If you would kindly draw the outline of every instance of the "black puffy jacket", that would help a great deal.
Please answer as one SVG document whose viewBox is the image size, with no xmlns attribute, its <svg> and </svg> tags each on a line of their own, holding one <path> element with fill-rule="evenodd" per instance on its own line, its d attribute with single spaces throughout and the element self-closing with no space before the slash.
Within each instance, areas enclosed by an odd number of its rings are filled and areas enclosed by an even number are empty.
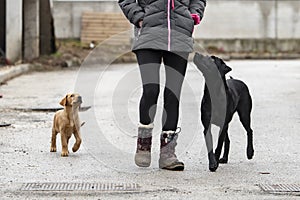
<svg viewBox="0 0 300 200">
<path fill-rule="evenodd" d="M 194 27 L 194 22 L 190 14 L 198 14 L 202 20 L 206 4 L 206 0 L 119 0 L 118 2 L 123 12 L 130 22 L 135 25 L 135 38 L 133 42 L 133 50 L 142 49 L 157 49 L 178 52 L 193 52 L 193 40 L 192 35 Z M 139 28 L 139 21 L 143 20 L 143 25 Z"/>
</svg>

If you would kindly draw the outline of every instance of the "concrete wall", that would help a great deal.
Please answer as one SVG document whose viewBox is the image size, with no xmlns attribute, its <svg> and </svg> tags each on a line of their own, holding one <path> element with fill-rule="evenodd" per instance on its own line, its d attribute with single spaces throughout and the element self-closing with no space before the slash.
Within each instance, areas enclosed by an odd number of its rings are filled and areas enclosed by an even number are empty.
<svg viewBox="0 0 300 200">
<path fill-rule="evenodd" d="M 23 30 L 24 36 L 23 35 L 24 40 L 23 42 L 24 46 L 23 59 L 28 60 L 30 60 L 39 56 L 39 41 L 40 43 L 39 34 L 39 25 L 40 21 L 39 10 L 39 0 L 27 0 L 25 1 L 24 2 L 24 20 L 23 18 L 24 24 L 24 32 Z"/>
<path fill-rule="evenodd" d="M 6 19 L 6 56 L 10 61 L 14 62 L 20 60 L 21 60 L 22 56 L 22 0 L 7 0 L 6 3 L 6 14 L 7 12 Z"/>
<path fill-rule="evenodd" d="M 215 39 L 222 38 L 220 39 L 238 38 L 242 39 L 247 38 L 253 38 L 257 39 L 266 38 L 300 38 L 300 1 L 290 0 L 277 0 L 277 4 L 275 0 L 254 0 L 250 1 L 236 0 L 208 0 L 205 16 L 200 26 L 196 27 L 195 32 L 195 38 Z M 121 11 L 116 1 L 95 0 L 93 1 L 73 1 L 53 0 L 53 11 L 57 38 L 80 38 L 80 28 L 81 12 L 86 11 L 111 12 L 121 12 Z"/>
</svg>

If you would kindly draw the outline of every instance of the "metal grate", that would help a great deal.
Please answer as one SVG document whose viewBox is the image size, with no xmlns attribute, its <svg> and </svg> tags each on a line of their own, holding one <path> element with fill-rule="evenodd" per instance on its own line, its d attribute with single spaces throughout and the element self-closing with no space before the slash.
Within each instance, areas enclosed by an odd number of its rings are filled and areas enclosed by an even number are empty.
<svg viewBox="0 0 300 200">
<path fill-rule="evenodd" d="M 137 191 L 141 188 L 138 184 L 134 183 L 24 183 L 21 189 L 23 191 L 117 191 Z"/>
<path fill-rule="evenodd" d="M 270 193 L 278 193 L 295 192 L 300 192 L 300 184 L 271 184 L 273 185 L 269 184 L 259 184 L 259 187 L 264 191 Z"/>
</svg>

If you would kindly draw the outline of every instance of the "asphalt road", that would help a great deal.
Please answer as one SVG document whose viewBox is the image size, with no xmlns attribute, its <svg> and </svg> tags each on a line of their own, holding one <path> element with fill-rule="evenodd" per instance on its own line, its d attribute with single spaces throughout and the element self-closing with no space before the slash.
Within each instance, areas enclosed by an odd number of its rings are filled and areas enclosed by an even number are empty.
<svg viewBox="0 0 300 200">
<path fill-rule="evenodd" d="M 153 158 L 150 168 L 142 169 L 135 166 L 133 160 L 135 148 L 138 119 L 137 109 L 141 91 L 140 80 L 136 64 L 113 65 L 106 67 L 87 66 L 82 69 L 75 68 L 61 71 L 35 72 L 21 76 L 0 87 L 0 93 L 4 95 L 0 102 L 0 122 L 12 123 L 10 127 L 0 127 L 0 199 L 195 199 L 299 199 L 299 193 L 270 194 L 261 190 L 258 184 L 300 184 L 300 68 L 300 60 L 272 61 L 231 61 L 226 63 L 234 69 L 229 75 L 244 81 L 248 84 L 253 100 L 252 123 L 255 153 L 253 160 L 246 160 L 246 135 L 236 115 L 230 125 L 229 131 L 231 146 L 228 164 L 220 166 L 216 173 L 209 172 L 202 128 L 200 121 L 200 101 L 203 94 L 204 80 L 193 64 L 189 65 L 182 95 L 180 125 L 182 129 L 178 142 L 177 154 L 180 160 L 184 161 L 186 168 L 184 172 L 173 172 L 158 169 L 159 136 L 161 125 L 162 101 L 160 97 L 155 123 L 153 146 Z M 66 159 L 60 156 L 61 146 L 58 138 L 58 153 L 49 153 L 53 112 L 31 112 L 29 108 L 47 109 L 60 108 L 58 103 L 67 92 L 78 91 L 83 97 L 83 106 L 93 106 L 89 110 L 80 113 L 81 120 L 87 122 L 82 128 L 83 144 L 78 152 L 72 153 Z M 22 191 L 22 186 L 26 183 L 135 183 L 139 185 L 138 190 L 127 192 L 105 191 Z M 214 139 L 218 128 L 214 127 Z M 74 139 L 69 143 L 73 144 Z"/>
</svg>

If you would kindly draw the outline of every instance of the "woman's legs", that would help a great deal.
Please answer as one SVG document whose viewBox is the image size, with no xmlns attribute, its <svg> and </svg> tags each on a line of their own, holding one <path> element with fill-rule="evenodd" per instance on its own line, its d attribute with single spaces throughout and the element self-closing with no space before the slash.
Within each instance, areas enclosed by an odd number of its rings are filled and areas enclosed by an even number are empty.
<svg viewBox="0 0 300 200">
<path fill-rule="evenodd" d="M 186 71 L 188 53 L 182 53 L 178 54 L 170 52 L 164 51 L 152 50 L 144 49 L 142 50 L 138 50 L 134 53 L 136 53 L 143 85 L 143 93 L 140 102 L 139 111 L 140 123 L 146 125 L 151 124 L 154 120 L 156 110 L 156 106 L 160 88 L 159 83 L 160 76 L 159 75 L 160 66 L 163 58 L 165 66 L 166 78 L 164 93 L 164 107 L 165 111 L 163 117 L 163 131 L 167 131 L 171 130 L 175 131 L 177 127 L 179 111 L 179 103 L 181 91 L 182 86 Z"/>
<path fill-rule="evenodd" d="M 164 91 L 164 110 L 163 119 L 164 117 L 163 131 L 161 135 L 161 143 L 159 165 L 160 168 L 170 170 L 178 170 L 180 171 L 184 169 L 184 164 L 178 160 L 175 153 L 175 149 L 177 142 L 178 135 L 175 131 L 177 127 L 179 110 L 179 102 L 182 84 L 184 79 L 187 63 L 187 53 L 183 55 L 183 57 L 174 53 L 164 51 L 146 50 L 138 50 L 136 53 L 141 75 L 143 86 L 143 93 L 140 102 L 140 124 L 138 131 L 137 151 L 135 157 L 135 162 L 138 166 L 145 167 L 150 166 L 151 158 L 151 146 L 153 122 L 156 111 L 156 106 L 159 93 L 159 71 L 162 59 L 163 57 L 164 61 L 166 74 L 166 85 Z"/>
</svg>

